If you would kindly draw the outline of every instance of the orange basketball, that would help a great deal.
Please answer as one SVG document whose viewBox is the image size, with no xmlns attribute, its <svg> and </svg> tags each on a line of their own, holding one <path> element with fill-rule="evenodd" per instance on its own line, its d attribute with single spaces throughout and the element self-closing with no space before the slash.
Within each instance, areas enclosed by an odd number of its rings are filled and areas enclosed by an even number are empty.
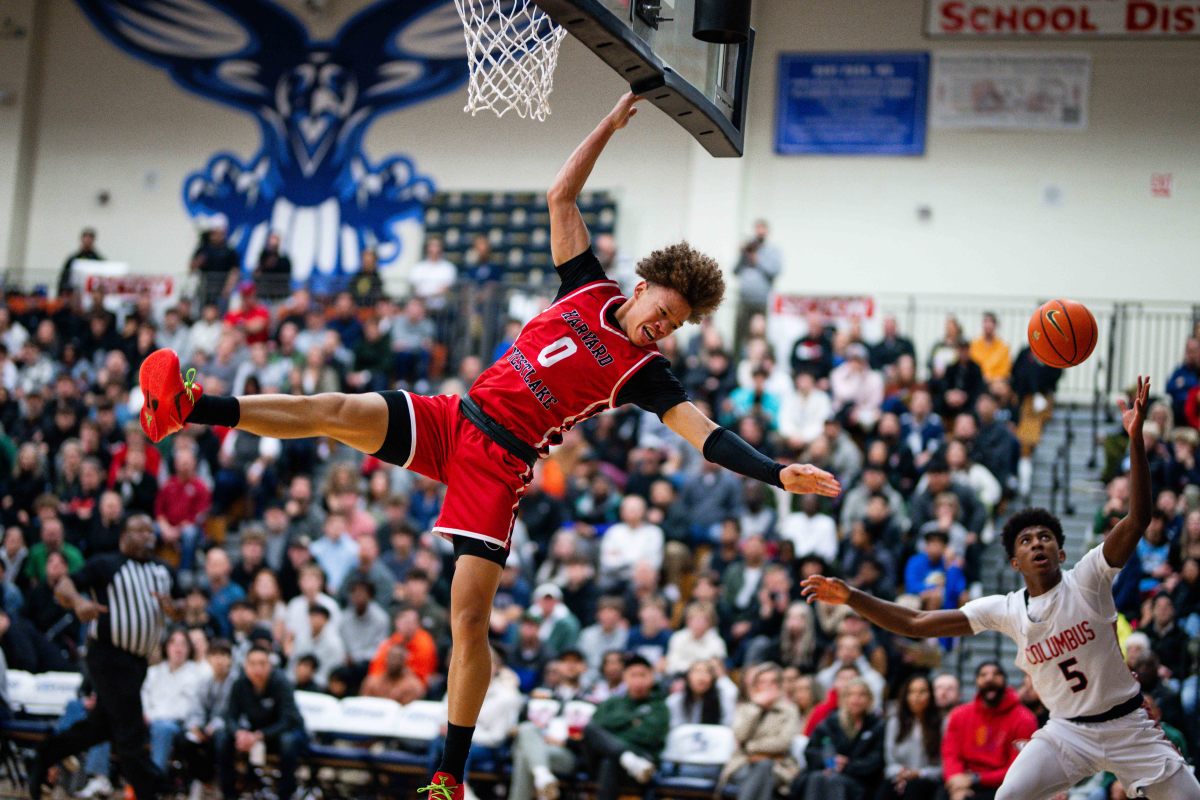
<svg viewBox="0 0 1200 800">
<path fill-rule="evenodd" d="M 1091 355 L 1098 341 L 1098 328 L 1095 318 L 1088 308 L 1079 302 L 1063 299 L 1056 299 L 1047 302 L 1039 308 L 1031 318 L 1028 327 L 1028 341 L 1033 352 L 1040 361 L 1051 367 L 1064 368 L 1079 365 Z"/>
</svg>

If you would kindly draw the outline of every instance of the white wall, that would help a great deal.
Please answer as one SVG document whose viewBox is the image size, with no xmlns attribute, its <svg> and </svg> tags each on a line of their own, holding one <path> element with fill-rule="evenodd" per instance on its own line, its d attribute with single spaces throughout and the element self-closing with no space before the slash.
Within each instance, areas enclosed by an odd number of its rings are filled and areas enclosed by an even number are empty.
<svg viewBox="0 0 1200 800">
<path fill-rule="evenodd" d="M 617 192 L 621 205 L 619 234 L 625 249 L 637 253 L 684 235 L 728 261 L 753 217 L 767 216 L 789 257 L 782 289 L 818 292 L 927 291 L 1018 294 L 1059 293 L 1088 297 L 1200 298 L 1200 48 L 1193 42 L 1004 42 L 1004 48 L 1089 50 L 1095 60 L 1089 129 L 1081 133 L 983 133 L 930 130 L 925 158 L 780 157 L 772 152 L 777 53 L 792 50 L 954 49 L 989 45 L 925 40 L 920 35 L 923 0 L 757 0 L 756 23 L 759 33 L 747 154 L 740 162 L 713 162 L 666 118 L 650 107 L 610 146 L 591 183 Z M 6 238 L 18 244 L 7 265 L 56 270 L 84 224 L 97 226 L 102 253 L 147 269 L 182 269 L 195 237 L 180 200 L 181 181 L 219 149 L 247 156 L 257 149 L 258 133 L 250 118 L 181 91 L 165 74 L 123 53 L 92 29 L 73 2 L 48 3 L 39 28 L 32 190 L 17 198 L 30 214 L 7 214 L 0 192 L 0 258 Z M 567 42 L 547 123 L 462 115 L 465 90 L 377 120 L 366 140 L 372 158 L 403 152 L 445 189 L 543 189 L 577 141 L 587 133 L 622 89 L 620 81 L 583 48 Z M 1176 195 L 1168 200 L 1150 198 L 1152 172 L 1173 172 Z M 0 189 L 6 176 L 6 110 L 0 110 Z M 1063 189 L 1062 207 L 1045 206 L 1042 192 L 1050 183 Z M 917 206 L 931 206 L 932 221 L 918 222 Z M 104 208 L 95 200 L 101 189 L 113 198 Z M 356 2 L 335 5 L 347 17 Z"/>
<path fill-rule="evenodd" d="M 22 201 L 22 193 L 29 185 L 33 131 L 34 44 L 37 31 L 33 0 L 12 0 L 3 7 L 3 15 L 14 31 L 21 30 L 23 35 L 6 39 L 0 43 L 0 90 L 5 96 L 0 105 L 0 258 L 12 263 L 24 249 L 25 218 L 27 207 Z"/>
<path fill-rule="evenodd" d="M 781 287 L 799 291 L 927 291 L 1161 299 L 1200 298 L 1200 44 L 1196 40 L 1172 42 L 1091 41 L 971 43 L 922 38 L 923 0 L 813 0 L 801 3 L 778 0 L 757 5 L 758 46 L 752 96 L 752 124 L 746 158 L 749 177 L 742 223 L 762 214 L 775 222 L 776 233 L 791 260 Z M 1079 133 L 997 133 L 930 130 L 924 158 L 780 156 L 773 154 L 776 62 L 780 51 L 971 49 L 1084 50 L 1094 57 L 1089 129 Z M 1150 174 L 1173 172 L 1176 195 L 1168 200 L 1150 197 Z M 1047 207 L 1042 196 L 1048 184 L 1062 188 L 1062 207 Z M 931 222 L 919 223 L 915 209 L 922 204 L 932 208 Z"/>
</svg>

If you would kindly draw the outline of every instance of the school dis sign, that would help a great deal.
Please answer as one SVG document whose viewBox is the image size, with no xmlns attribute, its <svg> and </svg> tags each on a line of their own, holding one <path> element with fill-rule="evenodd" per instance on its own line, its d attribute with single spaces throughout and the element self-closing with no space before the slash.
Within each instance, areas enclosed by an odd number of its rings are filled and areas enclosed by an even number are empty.
<svg viewBox="0 0 1200 800">
<path fill-rule="evenodd" d="M 1200 0 L 996 0 L 927 0 L 925 33 L 933 37 L 978 38 L 1200 38 Z"/>
</svg>

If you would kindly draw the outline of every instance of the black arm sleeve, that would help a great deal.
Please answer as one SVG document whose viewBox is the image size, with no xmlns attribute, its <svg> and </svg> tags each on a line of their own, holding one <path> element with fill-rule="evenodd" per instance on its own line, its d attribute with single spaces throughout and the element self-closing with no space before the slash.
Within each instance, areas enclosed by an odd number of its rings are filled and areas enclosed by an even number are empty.
<svg viewBox="0 0 1200 800">
<path fill-rule="evenodd" d="M 760 453 L 734 432 L 726 428 L 716 428 L 706 439 L 703 449 L 703 454 L 706 459 L 736 473 L 752 478 L 776 487 L 782 488 L 781 474 L 784 467 Z"/>
<path fill-rule="evenodd" d="M 650 360 L 629 378 L 618 394 L 615 405 L 633 404 L 662 418 L 666 412 L 678 405 L 689 401 L 689 396 L 681 383 L 671 371 L 667 361 L 664 357 Z"/>
<path fill-rule="evenodd" d="M 568 294 L 589 283 L 607 279 L 607 276 L 591 248 L 589 248 L 555 268 L 561 280 L 561 284 L 555 300 L 560 299 Z"/>
</svg>

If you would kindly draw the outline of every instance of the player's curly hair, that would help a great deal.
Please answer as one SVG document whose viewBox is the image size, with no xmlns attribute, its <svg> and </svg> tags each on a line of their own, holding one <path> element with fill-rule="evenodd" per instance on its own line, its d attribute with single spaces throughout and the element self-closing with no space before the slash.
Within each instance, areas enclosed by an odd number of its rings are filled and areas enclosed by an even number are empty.
<svg viewBox="0 0 1200 800">
<path fill-rule="evenodd" d="M 652 253 L 640 261 L 636 270 L 637 274 L 649 283 L 663 286 L 677 291 L 688 302 L 692 312 L 688 321 L 695 323 L 715 310 L 721 303 L 725 290 L 725 282 L 718 263 L 712 258 L 698 251 L 685 242 L 681 242 Z"/>
<path fill-rule="evenodd" d="M 1024 530 L 1031 527 L 1045 527 L 1052 532 L 1060 549 L 1064 546 L 1065 538 L 1060 520 L 1049 511 L 1043 508 L 1029 508 L 1014 514 L 1007 522 L 1002 531 L 1002 542 L 1007 556 L 1010 560 L 1014 555 L 1016 538 Z"/>
</svg>

